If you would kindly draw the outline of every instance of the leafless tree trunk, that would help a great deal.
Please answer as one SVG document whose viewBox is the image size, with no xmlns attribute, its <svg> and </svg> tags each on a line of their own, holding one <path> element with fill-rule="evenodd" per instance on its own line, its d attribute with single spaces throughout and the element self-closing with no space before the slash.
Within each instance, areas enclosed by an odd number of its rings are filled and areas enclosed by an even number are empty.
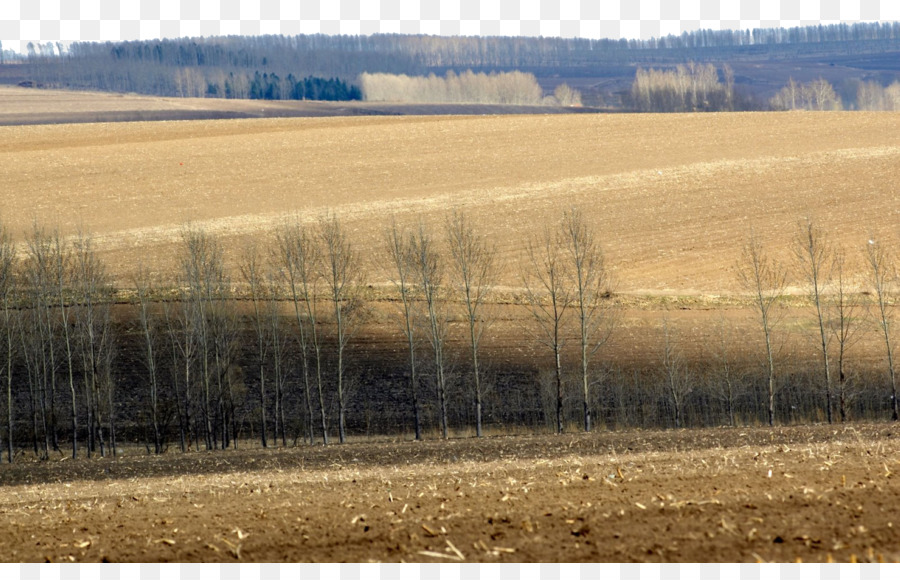
<svg viewBox="0 0 900 580">
<path fill-rule="evenodd" d="M 298 222 L 284 224 L 276 236 L 278 251 L 277 258 L 289 285 L 298 327 L 304 380 L 309 417 L 310 444 L 313 440 L 312 431 L 312 402 L 310 388 L 309 347 L 313 350 L 315 369 L 315 380 L 318 396 L 323 444 L 328 445 L 328 432 L 321 363 L 322 357 L 319 332 L 317 326 L 317 287 L 320 280 L 320 268 L 321 252 L 313 236 Z M 305 312 L 301 313 L 301 301 Z"/>
<path fill-rule="evenodd" d="M 472 364 L 473 389 L 475 397 L 476 419 L 476 437 L 483 436 L 482 416 L 483 397 L 485 392 L 479 361 L 479 353 L 482 337 L 488 322 L 484 317 L 485 303 L 496 281 L 498 272 L 495 259 L 496 251 L 483 237 L 477 234 L 471 224 L 462 213 L 454 212 L 450 217 L 447 224 L 448 239 L 455 272 L 456 283 L 461 291 L 465 308 Z"/>
<path fill-rule="evenodd" d="M 414 418 L 415 440 L 422 440 L 421 426 L 420 407 L 418 397 L 418 387 L 416 353 L 417 345 L 416 333 L 417 304 L 413 296 L 412 280 L 416 271 L 416 266 L 412 238 L 407 236 L 397 225 L 392 217 L 391 229 L 386 232 L 386 244 L 391 263 L 396 271 L 397 277 L 394 282 L 399 292 L 402 306 L 402 321 L 401 328 L 407 343 L 409 359 L 409 384 Z"/>
<path fill-rule="evenodd" d="M 266 383 L 266 369 L 268 353 L 270 346 L 270 333 L 265 322 L 267 311 L 265 304 L 260 304 L 268 299 L 265 295 L 267 288 L 258 249 L 255 243 L 251 242 L 246 248 L 240 268 L 243 277 L 248 287 L 253 308 L 253 319 L 257 342 L 257 350 L 256 354 L 259 385 L 260 406 L 261 442 L 263 448 L 268 447 L 267 406 Z M 277 429 L 275 435 L 277 446 Z"/>
<path fill-rule="evenodd" d="M 286 376 L 284 364 L 287 351 L 279 305 L 280 301 L 280 289 L 272 273 L 270 273 L 268 279 L 269 299 L 266 303 L 266 309 L 265 314 L 271 342 L 271 353 L 273 372 L 273 380 L 275 391 L 275 427 L 274 436 L 277 446 L 277 441 L 280 436 L 283 447 L 287 445 L 284 405 L 284 399 L 286 384 Z M 310 431 L 310 442 L 312 438 L 312 419 L 311 412 L 306 422 Z"/>
<path fill-rule="evenodd" d="M 50 438 L 47 403 L 54 385 L 56 368 L 55 351 L 55 327 L 51 311 L 52 301 L 52 247 L 49 235 L 35 223 L 27 242 L 28 249 L 23 265 L 23 284 L 27 293 L 28 321 L 21 328 L 22 350 L 29 376 L 29 394 L 32 424 L 32 441 L 35 455 L 39 454 L 43 460 L 49 458 Z M 42 439 L 39 450 L 38 438 Z"/>
<path fill-rule="evenodd" d="M 323 250 L 324 279 L 333 305 L 337 356 L 335 376 L 339 411 L 339 441 L 345 443 L 346 388 L 344 382 L 344 353 L 355 323 L 360 305 L 359 290 L 362 284 L 362 274 L 361 263 L 337 217 L 333 215 L 320 221 L 319 231 Z"/>
<path fill-rule="evenodd" d="M 675 428 L 680 429 L 683 425 L 683 410 L 684 400 L 693 390 L 691 382 L 686 376 L 683 359 L 670 332 L 668 317 L 663 318 L 663 355 L 662 359 L 665 375 L 666 387 L 673 404 Z"/>
<path fill-rule="evenodd" d="M 885 344 L 891 391 L 892 420 L 898 421 L 898 403 L 896 393 L 896 379 L 893 358 L 892 331 L 892 315 L 889 308 L 893 301 L 894 290 L 893 286 L 896 276 L 893 260 L 888 251 L 880 242 L 870 238 L 866 250 L 866 255 L 869 267 L 870 280 L 874 289 L 877 306 L 878 322 L 882 332 Z"/>
<path fill-rule="evenodd" d="M 742 284 L 752 295 L 754 305 L 757 311 L 765 342 L 768 373 L 768 399 L 767 412 L 769 425 L 774 427 L 775 413 L 775 397 L 776 387 L 775 360 L 772 332 L 778 321 L 774 308 L 783 296 L 786 282 L 786 271 L 766 255 L 761 244 L 752 231 L 750 238 L 744 247 L 741 260 L 738 265 L 738 275 Z"/>
<path fill-rule="evenodd" d="M 48 233 L 35 223 L 30 236 L 26 241 L 28 248 L 24 268 L 24 277 L 29 290 L 32 317 L 30 326 L 23 330 L 23 345 L 31 374 L 31 393 L 33 402 L 37 400 L 36 406 L 39 410 L 43 443 L 42 458 L 49 459 L 49 449 L 59 450 L 56 417 L 57 342 L 62 316 L 58 322 L 55 316 L 55 308 L 59 303 L 58 286 L 59 264 L 64 258 L 56 255 L 62 247 L 58 232 Z M 73 395 L 73 434 L 77 433 L 77 400 Z"/>
<path fill-rule="evenodd" d="M 841 422 L 845 422 L 847 418 L 847 408 L 849 393 L 848 378 L 846 372 L 846 358 L 848 350 L 858 341 L 859 335 L 858 315 L 860 303 L 859 294 L 848 291 L 844 273 L 845 257 L 842 252 L 838 252 L 835 259 L 835 269 L 836 283 L 833 307 L 834 311 L 833 322 L 831 326 L 832 333 L 837 342 L 838 351 L 837 355 L 838 377 L 838 403 Z"/>
<path fill-rule="evenodd" d="M 194 390 L 193 386 L 194 376 L 192 372 L 197 356 L 196 334 L 194 327 L 194 318 L 191 314 L 192 307 L 186 288 L 180 288 L 175 311 L 170 300 L 163 301 L 163 313 L 165 320 L 172 358 L 172 377 L 176 394 L 179 421 L 180 443 L 182 452 L 186 452 L 195 442 L 193 422 Z M 183 389 L 178 388 L 179 378 L 183 373 Z"/>
<path fill-rule="evenodd" d="M 82 361 L 82 377 L 88 408 L 89 421 L 100 416 L 99 406 L 101 385 L 105 384 L 106 373 L 104 367 L 107 349 L 112 349 L 111 329 L 109 307 L 109 300 L 112 291 L 103 266 L 93 249 L 90 237 L 79 233 L 73 244 L 73 262 L 74 280 L 73 289 L 77 303 L 75 310 L 75 331 Z M 112 434 L 113 413 L 111 398 L 108 397 L 107 417 L 110 422 L 110 434 Z M 70 363 L 70 382 L 72 375 Z M 67 344 L 73 341 L 67 339 Z M 101 436 L 101 451 L 103 450 Z"/>
<path fill-rule="evenodd" d="M 442 437 L 447 440 L 448 436 L 446 373 L 445 349 L 448 326 L 445 297 L 441 284 L 443 277 L 443 270 L 440 258 L 431 235 L 427 230 L 424 224 L 420 223 L 417 231 L 413 236 L 411 245 L 416 267 L 415 272 L 420 291 L 426 307 L 429 331 L 428 336 L 434 357 L 435 375 L 440 414 Z"/>
<path fill-rule="evenodd" d="M 3 309 L 3 327 L 2 332 L 4 341 L 5 361 L 7 412 L 7 437 L 6 444 L 8 456 L 8 462 L 12 463 L 14 456 L 13 421 L 13 362 L 15 350 L 14 329 L 13 317 L 11 311 L 12 303 L 16 298 L 16 288 L 15 271 L 17 259 L 14 246 L 7 228 L 0 222 L 0 303 Z"/>
<path fill-rule="evenodd" d="M 206 444 L 207 449 L 217 449 L 220 432 L 222 436 L 222 445 L 226 447 L 228 416 L 223 382 L 228 369 L 228 313 L 224 303 L 228 289 L 228 281 L 225 274 L 222 248 L 218 241 L 203 230 L 186 227 L 183 233 L 184 252 L 181 261 L 181 273 L 184 286 L 187 290 L 193 323 L 191 327 L 197 334 L 197 342 L 200 367 L 200 377 L 203 388 L 203 409 Z"/>
<path fill-rule="evenodd" d="M 562 225 L 564 245 L 569 256 L 575 293 L 573 299 L 579 326 L 584 429 L 587 433 L 591 430 L 592 420 L 590 408 L 590 388 L 591 380 L 589 366 L 592 359 L 609 338 L 615 325 L 615 318 L 610 301 L 604 299 L 611 295 L 609 273 L 606 267 L 602 251 L 595 238 L 593 230 L 587 223 L 580 210 L 574 208 L 565 212 Z"/>
<path fill-rule="evenodd" d="M 138 300 L 139 318 L 144 346 L 144 358 L 147 369 L 150 389 L 150 417 L 154 443 L 154 453 L 158 454 L 162 452 L 162 443 L 159 413 L 159 383 L 158 379 L 159 333 L 158 324 L 151 316 L 150 311 L 153 289 L 149 274 L 141 264 L 134 279 L 134 284 Z"/>
<path fill-rule="evenodd" d="M 565 345 L 564 326 L 567 320 L 567 312 L 573 301 L 571 290 L 567 285 L 567 273 L 563 263 L 561 237 L 546 229 L 537 241 L 529 241 L 527 247 L 528 261 L 526 265 L 527 270 L 522 276 L 529 308 L 536 325 L 536 336 L 538 341 L 549 348 L 553 354 L 556 389 L 556 433 L 562 433 L 564 428 L 563 411 L 562 352 Z"/>
<path fill-rule="evenodd" d="M 794 252 L 802 275 L 807 284 L 809 294 L 815 308 L 820 351 L 823 365 L 823 387 L 826 403 L 826 416 L 829 424 L 833 423 L 832 408 L 832 384 L 829 351 L 830 336 L 826 331 L 827 314 L 823 294 L 830 284 L 835 260 L 834 251 L 820 228 L 808 218 L 805 222 L 800 224 L 794 243 Z"/>
<path fill-rule="evenodd" d="M 66 293 L 72 277 L 71 255 L 69 249 L 62 239 L 58 231 L 54 231 L 51 235 L 52 253 L 52 272 L 56 303 L 58 303 L 66 355 L 68 382 L 71 398 L 72 452 L 73 459 L 77 457 L 77 396 L 75 388 L 74 372 L 75 356 L 73 350 L 73 340 L 70 329 L 70 320 L 71 310 L 66 300 Z"/>
<path fill-rule="evenodd" d="M 734 338 L 732 329 L 726 327 L 724 318 L 720 318 L 717 347 L 712 357 L 717 367 L 714 371 L 714 379 L 716 386 L 716 395 L 725 402 L 729 426 L 735 426 L 735 413 L 736 383 L 739 379 L 739 375 L 736 371 L 733 358 L 733 354 L 730 346 Z"/>
</svg>

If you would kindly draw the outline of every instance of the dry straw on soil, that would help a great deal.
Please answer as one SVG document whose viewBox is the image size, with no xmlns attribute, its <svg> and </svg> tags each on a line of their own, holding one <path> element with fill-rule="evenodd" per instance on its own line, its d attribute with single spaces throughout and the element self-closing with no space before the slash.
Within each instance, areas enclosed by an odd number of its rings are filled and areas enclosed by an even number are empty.
<svg viewBox="0 0 900 580">
<path fill-rule="evenodd" d="M 21 233 L 35 220 L 73 232 L 78 226 L 92 233 L 121 282 L 128 280 L 139 257 L 164 271 L 184 223 L 190 221 L 225 237 L 227 245 L 235 249 L 247 238 L 263 235 L 293 214 L 312 221 L 329 209 L 345 220 L 360 247 L 366 248 L 375 283 L 388 280 L 379 251 L 380 233 L 395 213 L 401 222 L 442 221 L 452 206 L 468 211 L 478 228 L 491 234 L 507 267 L 505 281 L 516 286 L 525 239 L 544 224 L 556 221 L 565 207 L 580 205 L 596 228 L 623 292 L 688 295 L 717 295 L 738 289 L 733 269 L 742 240 L 753 226 L 763 243 L 786 255 L 797 220 L 809 215 L 847 249 L 859 248 L 870 232 L 890 237 L 897 214 L 896 168 L 900 165 L 900 117 L 890 113 L 757 113 L 753 114 L 282 119 L 0 127 L 0 202 L 4 220 Z"/>
</svg>

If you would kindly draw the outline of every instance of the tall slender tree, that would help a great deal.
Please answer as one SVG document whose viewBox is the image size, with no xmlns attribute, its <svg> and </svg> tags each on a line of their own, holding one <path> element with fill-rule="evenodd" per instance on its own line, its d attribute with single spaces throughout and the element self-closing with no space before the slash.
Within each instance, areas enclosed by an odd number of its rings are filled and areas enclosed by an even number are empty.
<svg viewBox="0 0 900 580">
<path fill-rule="evenodd" d="M 262 448 L 268 447 L 268 434 L 266 380 L 266 370 L 270 346 L 270 328 L 266 323 L 266 317 L 268 310 L 266 305 L 268 301 L 266 294 L 269 287 L 266 283 L 266 276 L 263 270 L 263 265 L 258 248 L 254 242 L 250 242 L 245 248 L 240 267 L 241 273 L 248 290 L 253 308 L 252 321 L 257 340 L 256 361 L 260 402 L 260 433 Z M 275 435 L 277 441 L 277 431 Z"/>
<path fill-rule="evenodd" d="M 554 362 L 554 376 L 556 391 L 556 432 L 562 434 L 564 427 L 562 353 L 567 341 L 565 329 L 568 319 L 568 311 L 572 304 L 573 298 L 564 261 L 563 244 L 559 233 L 546 228 L 537 240 L 529 240 L 527 247 L 528 260 L 522 276 L 526 300 L 535 325 L 535 335 L 539 343 L 550 349 Z"/>
<path fill-rule="evenodd" d="M 139 265 L 138 271 L 133 280 L 138 304 L 138 311 L 143 347 L 143 357 L 147 372 L 147 379 L 149 383 L 150 413 L 150 429 L 152 433 L 154 446 L 154 453 L 158 454 L 162 452 L 163 444 L 160 423 L 159 379 L 160 349 L 159 328 L 158 323 L 151 313 L 151 304 L 154 290 L 149 273 L 143 265 Z"/>
<path fill-rule="evenodd" d="M 601 248 L 595 237 L 594 232 L 579 209 L 573 208 L 564 213 L 562 224 L 562 239 L 570 261 L 574 306 L 577 318 L 580 350 L 584 431 L 591 432 L 592 420 L 590 406 L 590 389 L 591 381 L 590 364 L 597 352 L 609 340 L 615 324 L 615 312 L 610 301 L 611 291 L 610 277 Z"/>
<path fill-rule="evenodd" d="M 415 439 L 420 441 L 422 437 L 420 406 L 418 395 L 417 358 L 418 337 L 416 330 L 416 321 L 419 315 L 418 304 L 413 294 L 416 268 L 412 238 L 397 225 L 396 219 L 392 217 L 390 229 L 385 232 L 385 245 L 395 274 L 394 283 L 399 294 L 401 307 L 401 330 L 406 341 L 409 369 L 409 388 L 413 412 Z"/>
<path fill-rule="evenodd" d="M 896 274 L 893 258 L 884 244 L 870 236 L 866 249 L 866 256 L 869 268 L 870 281 L 874 290 L 874 296 L 876 303 L 876 318 L 884 341 L 891 393 L 891 406 L 892 420 L 897 421 L 900 416 L 898 412 L 898 407 L 893 347 L 893 332 L 892 328 L 893 318 L 890 306 L 894 297 L 894 282 Z"/>
<path fill-rule="evenodd" d="M 445 290 L 442 286 L 444 271 L 444 266 L 432 235 L 425 225 L 421 221 L 411 240 L 411 247 L 415 268 L 415 272 L 420 294 L 425 306 L 427 318 L 427 336 L 433 354 L 435 381 L 438 399 L 442 438 L 447 439 L 449 435 L 448 424 L 446 364 L 446 343 L 449 323 L 446 303 Z"/>
<path fill-rule="evenodd" d="M 665 377 L 665 388 L 669 395 L 673 408 L 673 417 L 676 430 L 683 427 L 684 403 L 686 397 L 691 393 L 693 385 L 687 376 L 687 369 L 682 355 L 670 330 L 668 315 L 663 318 L 662 330 L 663 334 L 663 345 L 662 360 Z"/>
<path fill-rule="evenodd" d="M 82 368 L 81 376 L 89 419 L 89 434 L 102 433 L 102 429 L 98 429 L 101 415 L 101 402 L 105 407 L 111 450 L 115 456 L 116 450 L 112 440 L 114 433 L 113 385 L 107 380 L 110 375 L 107 368 L 109 356 L 113 349 L 112 329 L 109 306 L 112 290 L 104 265 L 94 250 L 92 238 L 80 231 L 72 243 L 73 297 L 77 306 L 74 310 L 74 337 L 66 341 L 75 345 L 80 353 Z M 90 455 L 93 436 L 89 435 L 88 450 Z M 73 365 L 69 365 L 69 376 L 72 381 Z M 105 452 L 101 436 L 101 456 Z"/>
<path fill-rule="evenodd" d="M 296 219 L 294 221 L 284 224 L 276 234 L 278 252 L 276 257 L 288 284 L 297 323 L 301 354 L 302 369 L 309 419 L 310 441 L 312 445 L 313 410 L 310 383 L 310 373 L 314 372 L 315 385 L 318 397 L 320 426 L 324 445 L 328 444 L 328 426 L 325 402 L 322 369 L 322 345 L 317 323 L 318 315 L 318 286 L 321 281 L 321 251 L 314 235 Z M 313 366 L 309 358 L 310 350 L 312 354 Z"/>
<path fill-rule="evenodd" d="M 850 394 L 846 364 L 847 354 L 851 347 L 859 340 L 860 318 L 862 311 L 860 294 L 849 290 L 845 273 L 846 257 L 843 252 L 837 251 L 835 259 L 835 292 L 833 308 L 834 312 L 831 327 L 832 334 L 837 343 L 837 392 L 839 412 L 841 422 L 845 422 L 848 417 L 847 407 Z"/>
<path fill-rule="evenodd" d="M 485 238 L 477 233 L 470 222 L 463 213 L 455 211 L 449 217 L 446 227 L 456 285 L 462 297 L 467 325 L 472 368 L 472 390 L 474 394 L 476 415 L 476 436 L 480 438 L 483 434 L 482 418 L 484 393 L 486 389 L 479 357 L 482 337 L 488 322 L 484 315 L 487 298 L 496 282 L 498 271 L 495 258 L 496 252 L 493 246 L 489 245 Z"/>
<path fill-rule="evenodd" d="M 188 225 L 182 233 L 183 251 L 181 258 L 182 286 L 186 289 L 193 321 L 190 327 L 197 335 L 199 371 L 203 394 L 202 405 L 206 449 L 216 449 L 220 438 L 223 447 L 227 445 L 229 419 L 225 383 L 228 370 L 231 326 L 225 301 L 229 286 L 225 272 L 223 250 L 218 240 L 205 231 Z"/>
<path fill-rule="evenodd" d="M 13 371 L 16 346 L 16 330 L 14 326 L 16 318 L 12 311 L 13 304 L 16 299 L 16 283 L 15 274 L 17 263 L 15 248 L 11 240 L 10 233 L 4 224 L 0 222 L 0 306 L 3 312 L 1 335 L 3 342 L 0 348 L 4 355 L 3 366 L 3 372 L 5 376 L 6 388 L 7 419 L 6 442 L 8 462 L 12 463 L 14 457 L 13 400 Z"/>
<path fill-rule="evenodd" d="M 775 418 L 775 397 L 776 391 L 775 354 L 772 333 L 779 320 L 775 309 L 783 296 L 787 277 L 785 269 L 767 255 L 761 243 L 752 230 L 750 237 L 742 251 L 742 257 L 738 265 L 738 277 L 745 289 L 751 293 L 754 306 L 757 312 L 764 339 L 768 380 L 767 385 L 768 400 L 767 407 L 767 418 L 769 426 L 774 426 Z"/>
<path fill-rule="evenodd" d="M 345 369 L 345 351 L 358 317 L 360 302 L 359 292 L 362 285 L 362 270 L 360 260 L 337 216 L 332 214 L 319 222 L 319 232 L 323 255 L 324 281 L 332 303 L 334 320 L 336 357 L 335 380 L 338 399 L 339 423 L 339 439 L 342 444 L 346 441 L 345 423 L 347 390 L 344 379 Z"/>
<path fill-rule="evenodd" d="M 822 390 L 825 396 L 827 422 L 833 423 L 832 384 L 829 346 L 831 335 L 826 329 L 828 322 L 827 305 L 825 295 L 831 283 L 835 259 L 834 251 L 824 233 L 811 219 L 807 219 L 799 224 L 793 248 L 800 272 L 804 280 L 816 314 L 816 327 L 819 351 L 822 358 Z"/>
</svg>

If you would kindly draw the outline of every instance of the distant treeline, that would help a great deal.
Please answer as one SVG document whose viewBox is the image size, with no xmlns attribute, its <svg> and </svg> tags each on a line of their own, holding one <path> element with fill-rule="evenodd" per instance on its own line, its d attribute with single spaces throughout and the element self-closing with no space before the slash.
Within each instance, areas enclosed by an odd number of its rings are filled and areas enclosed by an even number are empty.
<svg viewBox="0 0 900 580">
<path fill-rule="evenodd" d="M 359 76 L 362 93 L 367 101 L 389 101 L 413 103 L 469 103 L 525 105 L 553 105 L 572 106 L 581 104 L 579 93 L 564 84 L 558 86 L 553 96 L 545 98 L 542 89 L 533 74 L 516 71 L 490 74 L 474 73 L 470 70 L 458 75 L 449 70 L 443 78 L 432 74 L 428 76 L 412 76 L 380 73 L 374 74 L 365 73 Z"/>
<path fill-rule="evenodd" d="M 521 71 L 541 77 L 557 74 L 572 77 L 598 75 L 601 71 L 651 65 L 666 68 L 686 62 L 722 62 L 761 57 L 783 58 L 835 54 L 876 54 L 900 49 L 900 23 L 877 22 L 778 29 L 730 30 L 721 31 L 703 30 L 651 40 L 508 37 L 445 37 L 417 35 L 376 34 L 369 36 L 330 36 L 320 35 L 188 38 L 164 40 L 94 43 L 77 42 L 66 48 L 59 43 L 29 44 L 24 59 L 29 79 L 47 87 L 64 87 L 173 96 L 190 91 L 195 97 L 217 86 L 215 96 L 225 96 L 223 78 L 254 78 L 256 71 L 279 79 L 281 98 L 293 98 L 283 85 L 289 74 L 296 78 L 339 79 L 350 86 L 362 73 L 416 76 L 442 75 L 448 71 L 500 72 Z"/>
</svg>

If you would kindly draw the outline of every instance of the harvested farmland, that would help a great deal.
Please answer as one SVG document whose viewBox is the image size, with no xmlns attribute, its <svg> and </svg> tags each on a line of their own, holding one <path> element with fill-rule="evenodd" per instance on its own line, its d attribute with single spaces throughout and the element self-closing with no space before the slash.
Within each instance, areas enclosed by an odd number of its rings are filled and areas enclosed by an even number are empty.
<svg viewBox="0 0 900 580">
<path fill-rule="evenodd" d="M 893 314 L 893 279 L 874 291 L 865 260 L 878 258 L 890 270 L 895 234 L 900 117 L 891 113 L 755 113 L 698 115 L 375 117 L 146 122 L 0 127 L 0 217 L 12 235 L 18 295 L 3 302 L 4 373 L 2 446 L 14 464 L 0 467 L 0 519 L 12 560 L 383 560 L 456 561 L 573 560 L 896 560 L 896 426 L 883 423 L 897 407 L 883 358 Z M 586 225 L 602 249 L 604 282 L 591 292 L 600 317 L 591 320 L 591 375 L 582 372 L 572 270 L 542 287 L 553 256 L 541 254 L 541 239 L 554 241 L 564 215 L 569 225 Z M 452 273 L 447 226 L 460 215 L 495 253 L 497 268 L 485 308 L 473 315 Z M 813 223 L 846 258 L 841 287 L 855 302 L 838 302 L 834 268 L 824 295 L 830 313 L 818 320 L 796 257 L 798 223 Z M 753 288 L 739 281 L 750 246 L 781 267 L 754 303 Z M 392 224 L 403 233 L 399 262 L 417 271 L 406 293 L 385 242 Z M 339 255 L 347 241 L 355 250 L 347 295 L 326 259 Z M 556 289 L 568 296 L 561 333 L 546 324 Z M 817 341 L 828 329 L 833 380 L 823 386 Z M 39 263 L 78 265 L 56 284 Z M 756 303 L 775 304 L 764 344 Z M 482 376 L 469 357 L 475 335 L 481 341 Z M 252 284 L 248 248 L 257 248 L 261 273 Z M 846 322 L 855 331 L 838 352 L 836 334 Z M 415 311 L 402 324 L 409 295 Z"/>
<path fill-rule="evenodd" d="M 889 234 L 898 211 L 896 169 L 900 164 L 900 117 L 892 113 L 789 113 L 690 115 L 530 116 L 283 119 L 0 127 L 0 195 L 6 223 L 21 236 L 34 220 L 57 225 L 67 234 L 80 227 L 93 234 L 116 279 L 123 284 L 134 271 L 139 257 L 163 269 L 186 221 L 221 235 L 227 247 L 239 247 L 248 237 L 264 234 L 294 214 L 310 221 L 331 210 L 345 222 L 373 265 L 372 281 L 387 281 L 388 272 L 378 270 L 377 241 L 393 214 L 403 222 L 442 221 L 451 207 L 466 210 L 478 228 L 488 234 L 503 256 L 505 283 L 515 285 L 528 234 L 556 220 L 564 208 L 579 205 L 595 226 L 622 293 L 717 295 L 737 290 L 733 266 L 751 226 L 763 242 L 786 255 L 798 219 L 810 215 L 842 246 L 860 248 L 871 231 Z"/>
</svg>

